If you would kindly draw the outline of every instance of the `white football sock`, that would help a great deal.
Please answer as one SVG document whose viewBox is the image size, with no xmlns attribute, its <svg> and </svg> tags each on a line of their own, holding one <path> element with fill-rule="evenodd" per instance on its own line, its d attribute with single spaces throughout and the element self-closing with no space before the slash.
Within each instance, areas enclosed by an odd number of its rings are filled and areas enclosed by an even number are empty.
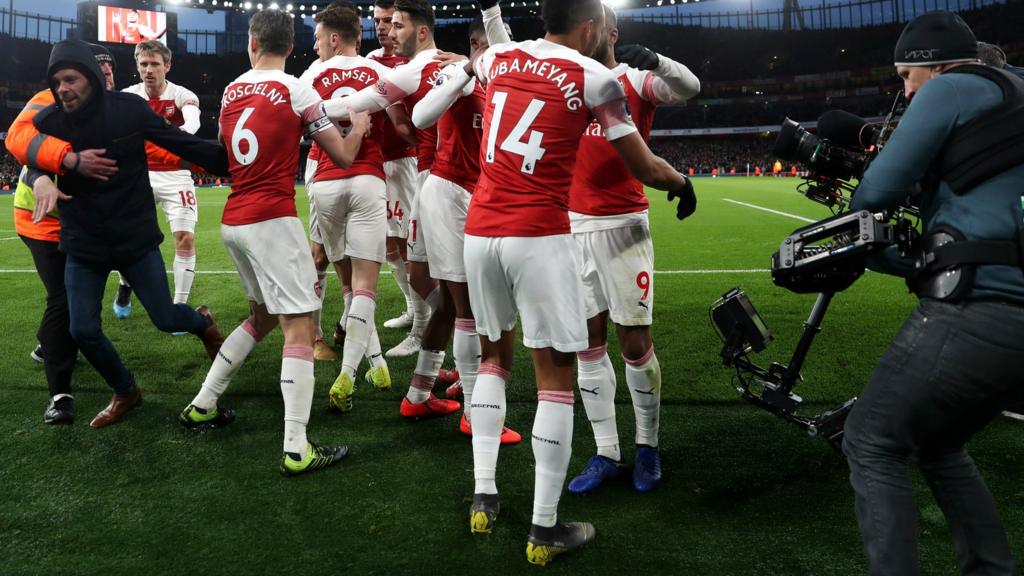
<svg viewBox="0 0 1024 576">
<path fill-rule="evenodd" d="M 472 412 L 474 416 L 472 442 L 475 484 L 474 493 L 481 494 L 497 494 L 496 481 L 496 469 L 501 435 L 506 413 L 506 397 L 505 390 L 510 373 L 493 364 L 485 363 L 480 366 L 475 388 Z"/>
<path fill-rule="evenodd" d="M 237 327 L 224 341 L 203 383 L 200 391 L 191 403 L 198 408 L 208 411 L 216 407 L 219 397 L 224 393 L 232 378 L 257 343 L 255 330 L 247 319 L 243 324 Z"/>
<path fill-rule="evenodd" d="M 284 402 L 284 434 L 283 451 L 305 456 L 307 445 L 306 428 L 308 423 L 314 392 L 315 381 L 313 357 L 313 348 L 306 346 L 284 346 L 281 370 L 281 389 Z"/>
<path fill-rule="evenodd" d="M 453 352 L 454 360 L 462 385 L 464 398 L 463 403 L 464 413 L 467 420 L 471 422 L 471 410 L 472 398 L 481 360 L 481 348 L 479 336 L 476 330 L 475 320 L 471 319 L 456 318 L 453 339 Z"/>
<path fill-rule="evenodd" d="M 533 513 L 532 524 L 550 528 L 556 524 L 558 503 L 561 495 L 570 459 L 573 428 L 573 393 L 569 391 L 537 391 L 539 400 L 532 432 L 532 446 L 536 464 Z"/>
<path fill-rule="evenodd" d="M 660 410 L 661 380 L 661 372 L 659 363 L 652 347 L 639 361 L 626 360 L 625 375 L 627 384 L 630 390 L 636 418 L 636 441 L 638 445 L 658 446 Z"/>
<path fill-rule="evenodd" d="M 347 317 L 346 330 L 346 336 L 344 344 L 342 363 L 342 371 L 348 373 L 354 381 L 358 367 L 366 352 L 370 338 L 374 331 L 375 293 L 368 290 L 358 290 L 353 294 L 352 303 Z"/>
<path fill-rule="evenodd" d="M 433 308 L 436 307 L 440 297 L 440 291 L 439 286 L 435 286 L 426 299 L 422 298 L 415 290 L 412 290 L 413 310 L 413 323 L 409 333 L 415 336 L 421 338 L 426 326 L 430 319 Z"/>
<path fill-rule="evenodd" d="M 118 271 L 119 285 L 125 286 L 129 286 L 129 284 L 120 271 Z"/>
<path fill-rule="evenodd" d="M 177 251 L 172 266 L 175 291 L 173 302 L 176 304 L 182 303 L 187 303 L 195 276 L 196 254 L 194 249 L 190 251 Z"/>
<path fill-rule="evenodd" d="M 365 356 L 368 361 L 371 368 L 377 368 L 381 366 L 387 366 L 387 363 L 382 353 L 378 332 L 374 324 L 365 352 Z"/>
<path fill-rule="evenodd" d="M 578 353 L 578 384 L 587 416 L 592 426 L 598 455 L 604 456 L 617 462 L 621 460 L 621 456 L 615 414 L 615 405 L 616 377 L 614 368 L 607 353 L 607 345 L 586 350 Z"/>
<path fill-rule="evenodd" d="M 347 330 L 348 320 L 348 316 L 351 311 L 351 307 L 353 300 L 353 293 L 350 287 L 346 286 L 343 286 L 343 310 L 339 321 L 341 326 Z"/>
<path fill-rule="evenodd" d="M 406 268 L 406 264 L 399 251 L 388 252 L 386 256 L 387 262 L 392 274 L 406 301 L 406 313 L 411 315 L 413 311 L 413 301 L 411 297 L 411 290 L 408 279 L 408 274 Z"/>
<path fill-rule="evenodd" d="M 422 349 L 418 353 L 417 362 L 406 398 L 412 403 L 422 403 L 428 400 L 439 371 L 443 363 L 445 352 Z"/>
</svg>

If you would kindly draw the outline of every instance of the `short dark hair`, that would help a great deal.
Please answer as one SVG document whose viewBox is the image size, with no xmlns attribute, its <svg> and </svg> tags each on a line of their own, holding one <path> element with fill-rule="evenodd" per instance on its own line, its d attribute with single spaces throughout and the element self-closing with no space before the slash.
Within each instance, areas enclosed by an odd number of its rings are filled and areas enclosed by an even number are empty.
<svg viewBox="0 0 1024 576">
<path fill-rule="evenodd" d="M 395 4 L 395 0 L 376 0 L 373 6 L 385 9 L 389 9 L 394 8 Z"/>
<path fill-rule="evenodd" d="M 395 0 L 394 5 L 395 10 L 409 14 L 413 23 L 418 26 L 425 25 L 433 32 L 435 23 L 435 18 L 433 8 L 430 3 L 424 0 Z"/>
<path fill-rule="evenodd" d="M 474 35 L 482 32 L 485 33 L 486 29 L 483 20 L 482 15 L 478 15 L 477 17 L 473 19 L 469 25 L 468 30 L 468 34 L 471 38 Z"/>
<path fill-rule="evenodd" d="M 978 58 L 984 64 L 991 67 L 1002 68 L 1006 65 L 1007 59 L 1004 51 L 997 45 L 985 42 L 977 41 L 978 51 Z"/>
<path fill-rule="evenodd" d="M 542 9 L 542 17 L 546 32 L 552 34 L 568 34 L 579 24 L 587 20 L 598 20 L 603 10 L 602 0 L 545 0 Z"/>
<path fill-rule="evenodd" d="M 358 42 L 361 36 L 362 31 L 360 17 L 356 11 L 350 8 L 342 6 L 336 6 L 337 2 L 326 9 L 316 14 L 313 19 L 315 23 L 320 23 L 326 28 L 339 34 L 343 42 L 350 44 L 354 44 Z"/>
<path fill-rule="evenodd" d="M 345 8 L 354 10 L 358 10 L 358 6 L 354 3 L 350 1 L 346 0 L 334 0 L 324 9 L 341 8 Z"/>
<path fill-rule="evenodd" d="M 606 22 L 606 27 L 611 28 L 617 27 L 617 14 L 613 7 L 604 4 L 604 10 Z"/>
<path fill-rule="evenodd" d="M 281 56 L 287 56 L 294 45 L 294 22 L 292 16 L 285 12 L 279 10 L 267 9 L 255 13 L 249 20 L 249 33 L 256 38 L 262 51 Z"/>
</svg>

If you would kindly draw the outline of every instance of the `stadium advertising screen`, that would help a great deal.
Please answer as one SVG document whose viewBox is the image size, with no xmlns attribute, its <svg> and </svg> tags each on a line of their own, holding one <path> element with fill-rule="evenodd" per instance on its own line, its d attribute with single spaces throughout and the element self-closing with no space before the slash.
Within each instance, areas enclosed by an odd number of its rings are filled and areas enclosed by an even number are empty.
<svg viewBox="0 0 1024 576">
<path fill-rule="evenodd" d="M 98 9 L 97 26 L 97 39 L 102 42 L 129 44 L 137 44 L 144 41 L 155 39 L 167 44 L 168 29 L 167 14 L 162 12 L 99 5 Z"/>
</svg>

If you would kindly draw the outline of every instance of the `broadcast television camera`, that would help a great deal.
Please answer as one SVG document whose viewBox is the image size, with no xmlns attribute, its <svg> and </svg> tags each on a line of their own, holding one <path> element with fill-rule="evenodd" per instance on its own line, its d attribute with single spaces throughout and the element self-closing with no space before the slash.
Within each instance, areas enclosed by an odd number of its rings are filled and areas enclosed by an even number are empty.
<svg viewBox="0 0 1024 576">
<path fill-rule="evenodd" d="M 853 284 L 864 273 L 866 255 L 897 243 L 908 251 L 917 226 L 905 216 L 917 214 L 911 205 L 890 214 L 847 211 L 852 194 L 871 161 L 883 147 L 897 124 L 903 109 L 903 99 L 900 93 L 886 119 L 879 125 L 842 111 L 829 111 L 817 121 L 817 136 L 787 118 L 781 128 L 773 153 L 780 159 L 800 163 L 808 173 L 797 189 L 810 199 L 829 207 L 835 215 L 796 230 L 784 240 L 772 258 L 772 277 L 775 284 L 796 293 L 817 293 L 817 299 L 805 324 L 802 336 L 788 364 L 772 363 L 766 370 L 749 359 L 750 353 L 763 351 L 772 339 L 771 333 L 743 290 L 737 287 L 724 294 L 711 308 L 711 318 L 724 343 L 721 353 L 723 364 L 736 368 L 739 392 L 743 398 L 826 440 L 836 449 L 840 448 L 845 420 L 856 399 L 851 399 L 836 408 L 814 416 L 804 416 L 797 413 L 803 398 L 793 393 L 796 383 L 803 380 L 800 371 L 833 297 Z"/>
</svg>

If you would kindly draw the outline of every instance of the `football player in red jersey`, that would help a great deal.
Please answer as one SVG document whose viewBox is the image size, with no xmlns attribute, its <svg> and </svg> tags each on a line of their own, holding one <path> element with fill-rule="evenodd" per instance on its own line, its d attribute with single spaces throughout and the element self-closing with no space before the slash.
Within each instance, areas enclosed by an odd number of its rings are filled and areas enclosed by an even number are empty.
<svg viewBox="0 0 1024 576">
<path fill-rule="evenodd" d="M 457 70 L 466 62 L 458 62 L 445 67 L 435 82 L 435 87 L 415 106 L 413 120 L 418 129 L 438 125 L 438 148 L 433 167 L 420 193 L 421 235 L 431 267 L 431 275 L 442 283 L 442 300 L 433 312 L 425 331 L 411 386 L 419 394 L 428 395 L 433 387 L 444 358 L 446 346 L 454 331 L 453 350 L 456 367 L 461 375 L 464 399 L 460 430 L 471 437 L 471 400 L 480 361 L 480 343 L 469 299 L 463 252 L 466 212 L 480 172 L 479 162 L 483 109 L 486 98 L 482 85 Z M 471 59 L 478 56 L 489 47 L 483 21 L 479 18 L 469 26 Z M 502 443 L 511 444 L 521 442 L 521 435 L 505 427 L 501 437 Z"/>
<path fill-rule="evenodd" d="M 305 131 L 337 166 L 350 167 L 356 159 L 371 122 L 366 114 L 350 114 L 351 127 L 344 138 L 326 116 L 320 96 L 308 85 L 284 72 L 285 62 L 293 47 L 294 25 L 291 15 L 274 9 L 257 12 L 250 20 L 248 51 L 252 69 L 229 84 L 223 94 L 220 118 L 221 138 L 229 144 L 229 161 L 233 185 L 222 218 L 222 237 L 237 268 L 250 305 L 250 316 L 226 339 L 197 396 L 178 418 L 185 427 L 222 426 L 234 421 L 234 412 L 218 406 L 218 399 L 257 342 L 280 324 L 285 335 L 280 383 L 284 402 L 284 454 L 280 469 L 285 476 L 317 471 L 336 462 L 348 454 L 345 446 L 319 446 L 308 441 L 306 431 L 314 389 L 312 312 L 321 305 L 315 290 L 316 271 L 294 201 L 294 168 L 298 160 L 298 142 Z"/>
<path fill-rule="evenodd" d="M 353 96 L 351 103 L 328 102 L 328 112 L 333 119 L 344 119 L 347 107 L 374 112 L 400 102 L 410 109 L 429 91 L 440 67 L 436 57 L 439 52 L 434 43 L 434 18 L 432 6 L 424 0 L 397 0 L 392 18 L 391 38 L 395 46 L 394 54 L 412 59 L 406 64 L 395 68 L 374 87 Z M 414 303 L 414 318 L 408 337 L 384 354 L 389 357 L 411 356 L 419 351 L 421 336 L 430 315 L 430 310 L 440 296 L 435 282 L 430 278 L 423 246 L 418 242 L 417 199 L 413 197 L 410 208 L 408 244 L 409 279 Z M 416 189 L 420 188 L 432 166 L 437 144 L 437 129 L 416 130 L 418 175 Z"/>
<path fill-rule="evenodd" d="M 190 171 L 181 169 L 179 163 L 171 163 L 151 154 L 148 159 L 149 178 L 156 202 L 164 212 L 175 241 L 175 257 L 172 265 L 175 303 L 187 303 L 195 276 L 196 256 L 194 236 L 198 213 L 195 185 Z M 201 115 L 198 96 L 191 91 L 166 79 L 172 65 L 172 54 L 165 44 L 157 40 L 146 40 L 136 45 L 134 54 L 138 73 L 142 81 L 122 90 L 145 99 L 153 111 L 184 131 L 194 135 L 200 127 Z M 131 290 L 122 277 L 114 307 L 115 315 L 120 318 L 128 317 L 131 310 Z"/>
<path fill-rule="evenodd" d="M 469 521 L 473 532 L 491 532 L 499 508 L 495 472 L 505 408 L 505 387 L 511 371 L 517 313 L 522 322 L 524 345 L 532 350 L 539 400 L 531 437 L 536 463 L 533 519 L 527 546 L 527 560 L 543 565 L 557 554 L 582 546 L 594 537 L 592 524 L 558 522 L 557 507 L 572 449 L 574 354 L 587 348 L 586 317 L 568 211 L 568 196 L 580 140 L 595 117 L 605 137 L 639 180 L 682 199 L 678 215 L 686 218 L 697 205 L 688 180 L 650 152 L 627 113 L 625 93 L 614 74 L 590 58 L 603 37 L 605 15 L 600 0 L 545 0 L 542 12 L 547 34 L 542 40 L 494 45 L 462 72 L 475 75 L 487 85 L 481 160 L 482 171 L 466 217 L 465 260 L 471 302 L 481 339 L 483 358 L 472 401 L 475 490 Z M 485 9 L 497 2 L 480 2 Z"/>
<path fill-rule="evenodd" d="M 578 255 L 588 321 L 588 349 L 578 353 L 578 387 L 596 439 L 597 453 L 588 462 L 582 473 L 567 486 L 571 493 L 587 493 L 624 471 L 615 417 L 616 374 L 607 353 L 607 326 L 609 318 L 615 325 L 636 420 L 636 460 L 632 475 L 634 487 L 643 493 L 654 489 L 662 478 L 658 441 L 661 386 L 661 369 L 654 352 L 651 329 L 654 294 L 653 244 L 648 223 L 648 202 L 642 184 L 632 174 L 603 135 L 596 121 L 588 129 L 582 139 L 570 193 L 569 206 L 573 235 L 579 247 Z M 678 104 L 696 95 L 701 90 L 698 78 L 685 66 L 639 45 L 616 46 L 618 40 L 617 19 L 615 11 L 605 5 L 606 23 L 605 36 L 593 57 L 613 72 L 625 89 L 632 119 L 644 140 L 648 140 L 657 107 L 662 104 Z"/>
<path fill-rule="evenodd" d="M 330 409 L 344 412 L 351 410 L 356 371 L 365 352 L 371 364 L 366 378 L 378 389 L 390 389 L 391 377 L 381 351 L 374 320 L 377 282 L 381 263 L 385 260 L 386 198 L 380 127 L 389 124 L 387 114 L 399 115 L 400 121 L 409 122 L 403 108 L 393 108 L 374 114 L 372 132 L 364 143 L 354 164 L 346 169 L 337 168 L 320 152 L 315 173 L 309 186 L 311 198 L 317 207 L 319 227 L 327 257 L 340 270 L 342 259 L 349 258 L 352 272 L 352 300 L 347 317 L 341 373 L 331 390 Z M 338 98 L 376 84 L 381 76 L 391 69 L 358 55 L 357 49 L 361 30 L 359 15 L 355 10 L 337 6 L 323 11 L 314 17 L 318 37 L 329 35 L 338 38 L 337 55 L 313 63 L 300 80 L 312 85 L 323 99 Z"/>
<path fill-rule="evenodd" d="M 433 8 L 423 0 L 398 0 L 395 4 L 391 37 L 395 44 L 395 53 L 413 58 L 408 63 L 391 70 L 375 85 L 347 98 L 328 100 L 325 105 L 331 119 L 345 120 L 349 109 L 375 113 L 399 102 L 404 103 L 407 109 L 412 109 L 431 89 L 439 71 L 438 52 L 433 37 Z M 384 355 L 389 357 L 414 355 L 419 351 L 421 335 L 429 318 L 431 305 L 440 298 L 440 290 L 434 286 L 426 266 L 426 255 L 419 240 L 416 203 L 414 198 L 409 237 L 410 280 L 417 302 L 417 310 L 409 337 Z M 459 410 L 458 402 L 435 398 L 431 392 L 411 385 L 399 411 L 405 416 L 415 418 L 446 415 Z M 416 130 L 417 150 L 420 186 L 430 173 L 435 157 L 437 142 L 437 126 Z"/>
<path fill-rule="evenodd" d="M 383 146 L 385 162 L 384 167 L 387 181 L 388 221 L 387 258 L 389 267 L 395 280 L 406 299 L 406 310 L 400 315 L 384 322 L 385 328 L 409 329 L 412 324 L 417 304 L 410 289 L 406 265 L 409 212 L 418 184 L 415 136 L 411 135 L 411 142 L 388 126 L 384 126 Z M 394 0 L 375 0 L 373 12 L 373 18 L 380 48 L 369 53 L 367 57 L 391 68 L 407 63 L 409 58 L 395 54 L 395 43 L 391 40 L 392 20 L 395 11 Z M 396 104 L 396 106 L 404 109 L 404 104 Z"/>
</svg>

